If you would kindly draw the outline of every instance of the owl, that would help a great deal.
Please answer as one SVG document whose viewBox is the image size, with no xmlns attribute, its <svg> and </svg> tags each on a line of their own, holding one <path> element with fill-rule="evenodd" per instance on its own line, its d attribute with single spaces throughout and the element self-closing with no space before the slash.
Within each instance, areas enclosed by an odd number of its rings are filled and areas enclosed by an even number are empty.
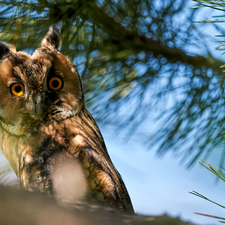
<svg viewBox="0 0 225 225">
<path fill-rule="evenodd" d="M 0 41 L 0 147 L 5 155 L 18 178 L 21 188 L 31 191 L 43 192 L 55 196 L 55 186 L 58 181 L 53 179 L 51 175 L 56 161 L 59 162 L 58 166 L 60 169 L 60 160 L 66 157 L 72 162 L 78 160 L 85 175 L 87 182 L 87 189 L 85 198 L 125 212 L 134 213 L 130 198 L 124 183 L 120 175 L 113 164 L 110 158 L 100 131 L 95 121 L 90 113 L 85 106 L 85 102 L 81 79 L 74 64 L 70 60 L 67 56 L 63 55 L 58 49 L 60 44 L 60 30 L 57 26 L 52 26 L 42 41 L 41 46 L 32 55 L 21 51 L 17 52 L 14 46 Z M 69 177 L 76 176 L 75 169 L 74 173 L 70 171 Z M 66 171 L 60 176 L 67 176 Z"/>
</svg>

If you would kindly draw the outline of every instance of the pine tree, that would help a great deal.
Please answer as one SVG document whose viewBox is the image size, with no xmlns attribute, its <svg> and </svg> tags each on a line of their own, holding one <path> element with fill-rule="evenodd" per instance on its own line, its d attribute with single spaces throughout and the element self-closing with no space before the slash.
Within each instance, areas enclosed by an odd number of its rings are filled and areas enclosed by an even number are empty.
<svg viewBox="0 0 225 225">
<path fill-rule="evenodd" d="M 82 1 L 78 0 L 47 0 L 27 1 L 6 0 L 0 2 L 0 40 L 15 44 L 18 50 L 32 52 L 48 29 L 53 24 L 59 25 L 62 29 L 62 44 L 61 51 L 69 56 L 74 61 L 82 75 L 87 102 L 89 108 L 99 122 L 110 124 L 117 124 L 118 131 L 124 128 L 128 139 L 145 120 L 152 119 L 157 122 L 157 130 L 152 131 L 151 129 L 142 131 L 149 137 L 141 139 L 150 147 L 156 144 L 158 148 L 158 154 L 162 155 L 170 150 L 183 157 L 191 165 L 204 153 L 210 153 L 216 146 L 220 146 L 225 131 L 224 102 L 224 75 L 221 68 L 224 62 L 213 57 L 212 53 L 199 29 L 202 24 L 194 23 L 195 17 L 200 13 L 198 8 L 193 9 L 189 8 L 191 2 L 184 0 L 165 0 L 161 1 L 147 0 L 107 0 L 103 1 L 93 0 Z M 220 1 L 199 1 L 202 5 L 211 2 L 211 7 L 222 7 Z M 194 53 L 193 49 L 198 49 L 198 54 Z M 167 103 L 172 98 L 173 105 Z M 126 114 L 122 111 L 127 107 Z"/>
</svg>

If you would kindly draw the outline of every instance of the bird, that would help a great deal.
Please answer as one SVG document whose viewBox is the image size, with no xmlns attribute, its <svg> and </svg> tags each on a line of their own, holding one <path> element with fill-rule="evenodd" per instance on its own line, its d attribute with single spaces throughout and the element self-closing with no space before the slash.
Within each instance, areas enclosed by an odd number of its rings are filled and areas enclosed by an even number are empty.
<svg viewBox="0 0 225 225">
<path fill-rule="evenodd" d="M 42 192 L 52 196 L 56 195 L 57 185 L 66 176 L 70 180 L 77 175 L 77 171 L 81 170 L 86 180 L 85 199 L 128 213 L 134 214 L 133 206 L 128 192 L 120 174 L 115 167 L 109 155 L 102 135 L 93 117 L 86 107 L 84 93 L 81 80 L 76 67 L 68 57 L 61 53 L 59 49 L 61 42 L 61 32 L 59 27 L 55 25 L 49 28 L 49 30 L 41 42 L 41 46 L 31 55 L 23 51 L 17 51 L 15 45 L 0 41 L 0 147 L 18 178 L 21 188 L 34 192 Z M 75 192 L 79 189 L 80 179 L 70 191 Z M 59 176 L 53 179 L 54 171 L 61 171 Z M 71 168 L 69 172 L 65 169 L 65 165 Z M 68 180 L 67 185 L 71 185 Z"/>
</svg>

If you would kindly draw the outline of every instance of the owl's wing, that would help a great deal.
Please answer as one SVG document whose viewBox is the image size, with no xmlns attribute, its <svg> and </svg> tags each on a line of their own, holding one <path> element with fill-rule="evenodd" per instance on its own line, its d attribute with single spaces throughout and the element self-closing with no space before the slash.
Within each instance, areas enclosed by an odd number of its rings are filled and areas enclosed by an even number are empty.
<svg viewBox="0 0 225 225">
<path fill-rule="evenodd" d="M 75 125 L 76 129 L 74 129 L 75 135 L 74 133 L 75 138 L 79 138 L 79 145 L 74 146 L 70 149 L 71 153 L 75 155 L 79 158 L 82 163 L 88 182 L 88 192 L 90 197 L 102 203 L 127 212 L 134 212 L 132 204 L 128 193 L 124 183 L 119 173 L 116 169 L 111 160 L 106 148 L 103 138 L 99 129 L 96 123 L 91 115 L 86 108 L 77 116 L 70 118 Z"/>
</svg>

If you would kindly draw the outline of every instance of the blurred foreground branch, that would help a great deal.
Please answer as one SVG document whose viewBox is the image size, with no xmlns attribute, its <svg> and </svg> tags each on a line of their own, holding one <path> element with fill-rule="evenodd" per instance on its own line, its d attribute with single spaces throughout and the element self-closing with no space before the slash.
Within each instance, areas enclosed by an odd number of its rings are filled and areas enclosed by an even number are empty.
<svg viewBox="0 0 225 225">
<path fill-rule="evenodd" d="M 192 225 L 192 223 L 184 222 L 177 218 L 171 218 L 166 215 L 155 217 L 136 215 L 131 216 L 122 214 L 119 212 L 114 210 L 91 204 L 79 202 L 74 206 L 71 207 L 58 205 L 55 199 L 47 197 L 39 193 L 32 193 L 6 187 L 0 186 L 0 224 L 21 225 L 41 225 L 45 224 L 62 225 L 60 224 L 69 225 L 75 224 L 78 225 L 104 225 L 127 224 L 136 225 L 140 224 L 159 225 Z"/>
</svg>

